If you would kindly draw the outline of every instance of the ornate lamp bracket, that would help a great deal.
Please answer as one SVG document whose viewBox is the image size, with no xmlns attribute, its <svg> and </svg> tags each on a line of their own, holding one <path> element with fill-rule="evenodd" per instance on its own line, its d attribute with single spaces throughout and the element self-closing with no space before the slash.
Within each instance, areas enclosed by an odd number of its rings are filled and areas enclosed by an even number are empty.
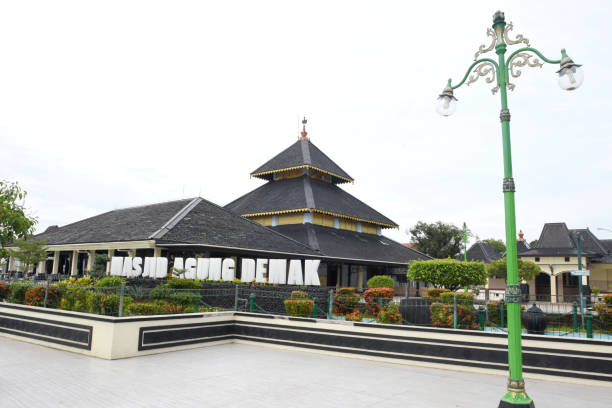
<svg viewBox="0 0 612 408">
<path fill-rule="evenodd" d="M 509 22 L 505 27 L 503 32 L 503 36 L 506 43 L 510 45 L 518 44 L 522 43 L 526 44 L 526 46 L 530 47 L 530 43 L 528 39 L 526 38 L 521 34 L 517 34 L 516 39 L 512 40 L 509 36 L 509 32 L 514 29 L 513 28 L 513 23 Z"/>
<path fill-rule="evenodd" d="M 485 80 L 487 83 L 491 83 L 496 80 L 496 71 L 495 67 L 492 62 L 485 61 L 475 67 L 469 77 L 466 83 L 468 86 L 472 83 L 476 82 L 480 76 L 485 77 Z M 499 84 L 491 90 L 494 95 L 499 89 Z"/>
<path fill-rule="evenodd" d="M 508 71 L 512 77 L 517 78 L 523 73 L 519 68 L 524 66 L 535 67 L 539 67 L 541 68 L 544 64 L 534 55 L 530 53 L 526 52 L 519 52 L 510 59 L 508 63 Z M 513 90 L 516 86 L 508 81 L 507 84 L 508 89 Z"/>
<path fill-rule="evenodd" d="M 484 54 L 488 52 L 493 50 L 496 44 L 497 40 L 496 34 L 494 30 L 492 28 L 488 28 L 487 31 L 487 36 L 492 37 L 491 45 L 487 46 L 486 45 L 486 44 L 481 45 L 476 53 L 475 52 L 474 60 L 477 60 L 479 55 Z"/>
</svg>

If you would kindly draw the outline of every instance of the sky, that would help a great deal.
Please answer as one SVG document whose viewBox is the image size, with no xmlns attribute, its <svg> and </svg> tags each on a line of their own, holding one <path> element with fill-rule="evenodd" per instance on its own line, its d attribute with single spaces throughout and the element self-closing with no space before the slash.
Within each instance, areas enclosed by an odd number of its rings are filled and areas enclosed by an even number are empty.
<svg viewBox="0 0 612 408">
<path fill-rule="evenodd" d="M 494 96 L 484 78 L 455 90 L 459 108 L 452 117 L 440 117 L 435 111 L 435 101 L 450 76 L 456 84 L 469 67 L 480 44 L 489 44 L 486 32 L 499 8 L 514 25 L 513 34 L 522 34 L 549 59 L 559 59 L 561 47 L 584 69 L 584 86 L 570 93 L 557 87 L 557 65 L 522 69 L 522 76 L 511 79 L 517 88 L 509 93 L 517 223 L 529 241 L 537 239 L 545 222 L 566 222 L 569 228 L 589 228 L 601 238 L 612 238 L 612 233 L 596 229 L 612 227 L 612 116 L 610 110 L 612 58 L 606 48 L 612 34 L 612 3 L 604 1 L 472 1 L 468 2 L 346 1 L 39 1 L 0 1 L 0 179 L 18 182 L 28 193 L 26 207 L 39 221 L 37 229 L 66 224 L 113 209 L 197 196 L 224 205 L 264 183 L 248 174 L 298 139 L 302 117 L 307 116 L 310 140 L 356 180 L 341 187 L 399 224 L 399 230 L 385 230 L 385 235 L 404 243 L 411 239 L 405 231 L 419 221 L 452 223 L 458 226 L 465 222 L 478 238 L 504 238 L 503 179 L 499 92 Z"/>
</svg>

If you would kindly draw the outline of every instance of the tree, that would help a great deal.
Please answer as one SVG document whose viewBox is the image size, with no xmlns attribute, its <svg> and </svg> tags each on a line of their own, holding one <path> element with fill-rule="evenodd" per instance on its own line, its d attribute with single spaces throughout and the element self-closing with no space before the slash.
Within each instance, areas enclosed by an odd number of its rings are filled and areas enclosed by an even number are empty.
<svg viewBox="0 0 612 408">
<path fill-rule="evenodd" d="M 536 240 L 534 240 L 529 243 L 529 247 L 532 248 L 536 247 L 534 246 L 537 245 L 538 241 L 537 238 Z"/>
<path fill-rule="evenodd" d="M 440 221 L 430 224 L 420 221 L 414 227 L 409 230 L 411 237 L 411 242 L 415 244 L 415 249 L 428 255 L 434 258 L 442 259 L 447 258 L 453 258 L 460 253 L 464 247 L 463 238 L 463 229 L 459 228 L 452 224 L 446 224 Z M 472 234 L 468 230 L 468 235 Z"/>
<path fill-rule="evenodd" d="M 505 243 L 501 240 L 490 238 L 491 239 L 486 239 L 482 241 L 488 243 L 500 254 L 504 254 L 506 251 L 506 247 Z"/>
<path fill-rule="evenodd" d="M 410 264 L 409 270 L 407 275 L 409 280 L 414 281 L 429 283 L 437 287 L 443 287 L 453 291 L 461 287 L 468 286 L 482 285 L 486 284 L 486 271 L 483 263 L 479 262 L 467 262 L 450 259 L 444 259 L 440 260 L 415 261 Z"/>
<path fill-rule="evenodd" d="M 27 193 L 21 189 L 17 183 L 0 180 L 0 258 L 5 258 L 8 254 L 6 246 L 18 239 L 24 239 L 33 232 L 34 227 L 37 222 L 36 218 L 27 215 L 23 203 Z"/>
<path fill-rule="evenodd" d="M 35 265 L 47 259 L 47 254 L 45 242 L 44 240 L 27 240 L 18 240 L 13 243 L 17 249 L 12 249 L 8 250 L 9 255 L 18 259 L 24 266 L 24 272 L 28 271 L 30 267 Z"/>
<path fill-rule="evenodd" d="M 523 280 L 528 281 L 534 279 L 541 271 L 538 265 L 530 261 L 518 259 L 518 272 L 519 280 Z M 506 257 L 504 257 L 487 265 L 487 276 L 494 278 L 502 278 L 506 279 L 507 275 L 507 270 Z"/>
<path fill-rule="evenodd" d="M 95 254 L 92 269 L 89 273 L 91 277 L 99 278 L 103 277 L 106 273 L 106 266 L 109 259 L 106 254 Z"/>
</svg>

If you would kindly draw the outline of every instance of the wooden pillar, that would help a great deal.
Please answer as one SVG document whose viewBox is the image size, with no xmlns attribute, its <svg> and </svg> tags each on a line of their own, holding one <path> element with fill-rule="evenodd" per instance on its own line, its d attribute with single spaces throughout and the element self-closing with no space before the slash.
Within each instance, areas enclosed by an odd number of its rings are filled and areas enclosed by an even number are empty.
<svg viewBox="0 0 612 408">
<path fill-rule="evenodd" d="M 15 258 L 13 256 L 9 256 L 8 263 L 8 270 L 10 271 L 14 271 L 15 267 Z"/>
<path fill-rule="evenodd" d="M 36 273 L 37 274 L 41 274 L 46 273 L 46 260 L 39 262 L 38 267 Z"/>
<path fill-rule="evenodd" d="M 52 270 L 52 274 L 58 274 L 59 268 L 60 255 L 60 251 L 54 251 L 53 254 L 54 254 L 53 259 Z"/>
<path fill-rule="evenodd" d="M 126 252 L 128 252 L 128 256 L 133 258 L 134 257 L 136 256 L 136 249 L 130 249 Z"/>
<path fill-rule="evenodd" d="M 78 274 L 78 257 L 79 253 L 78 250 L 73 250 L 70 262 L 71 270 L 71 276 L 77 276 Z"/>
<path fill-rule="evenodd" d="M 154 252 L 153 256 L 156 257 L 161 257 L 161 253 L 162 249 L 158 247 L 156 247 L 154 248 Z"/>
</svg>

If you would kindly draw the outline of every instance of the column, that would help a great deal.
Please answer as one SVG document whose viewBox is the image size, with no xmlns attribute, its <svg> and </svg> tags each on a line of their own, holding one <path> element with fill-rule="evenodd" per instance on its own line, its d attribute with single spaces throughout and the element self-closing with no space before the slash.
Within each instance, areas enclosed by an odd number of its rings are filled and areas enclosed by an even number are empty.
<svg viewBox="0 0 612 408">
<path fill-rule="evenodd" d="M 46 260 L 39 262 L 38 267 L 36 273 L 38 274 L 42 274 L 46 273 Z"/>
<path fill-rule="evenodd" d="M 73 252 L 72 250 L 72 254 L 70 262 L 71 270 L 71 276 L 77 276 L 78 274 L 78 257 L 79 253 L 78 250 L 74 250 Z"/>
<path fill-rule="evenodd" d="M 551 303 L 557 303 L 557 277 L 553 275 L 552 274 L 550 280 L 551 286 L 550 284 L 551 290 Z"/>
<path fill-rule="evenodd" d="M 54 254 L 52 268 L 52 274 L 58 274 L 59 268 L 60 255 L 60 251 L 54 251 Z"/>
<path fill-rule="evenodd" d="M 106 264 L 106 275 L 110 275 L 110 270 L 111 260 L 114 255 L 115 251 L 114 249 L 109 249 L 107 253 L 108 260 Z"/>
<path fill-rule="evenodd" d="M 557 302 L 561 303 L 565 301 L 564 296 L 564 286 L 563 281 L 564 281 L 563 277 L 563 273 L 562 273 L 558 275 L 557 290 Z"/>
<path fill-rule="evenodd" d="M 95 256 L 95 250 L 89 250 L 88 252 L 87 250 L 88 256 L 86 270 L 90 273 L 92 272 L 94 264 Z"/>
<path fill-rule="evenodd" d="M 8 269 L 9 271 L 13 271 L 15 268 L 15 258 L 13 256 L 9 256 L 8 261 Z"/>
<path fill-rule="evenodd" d="M 162 248 L 156 247 L 155 246 L 153 256 L 156 257 L 161 257 Z"/>
<path fill-rule="evenodd" d="M 134 257 L 136 256 L 136 249 L 130 249 L 126 252 L 128 252 L 128 256 L 133 258 Z"/>
<path fill-rule="evenodd" d="M 358 275 L 357 282 L 358 290 L 361 291 L 363 290 L 364 282 L 364 267 L 360 265 L 359 267 L 358 265 Z"/>
</svg>

